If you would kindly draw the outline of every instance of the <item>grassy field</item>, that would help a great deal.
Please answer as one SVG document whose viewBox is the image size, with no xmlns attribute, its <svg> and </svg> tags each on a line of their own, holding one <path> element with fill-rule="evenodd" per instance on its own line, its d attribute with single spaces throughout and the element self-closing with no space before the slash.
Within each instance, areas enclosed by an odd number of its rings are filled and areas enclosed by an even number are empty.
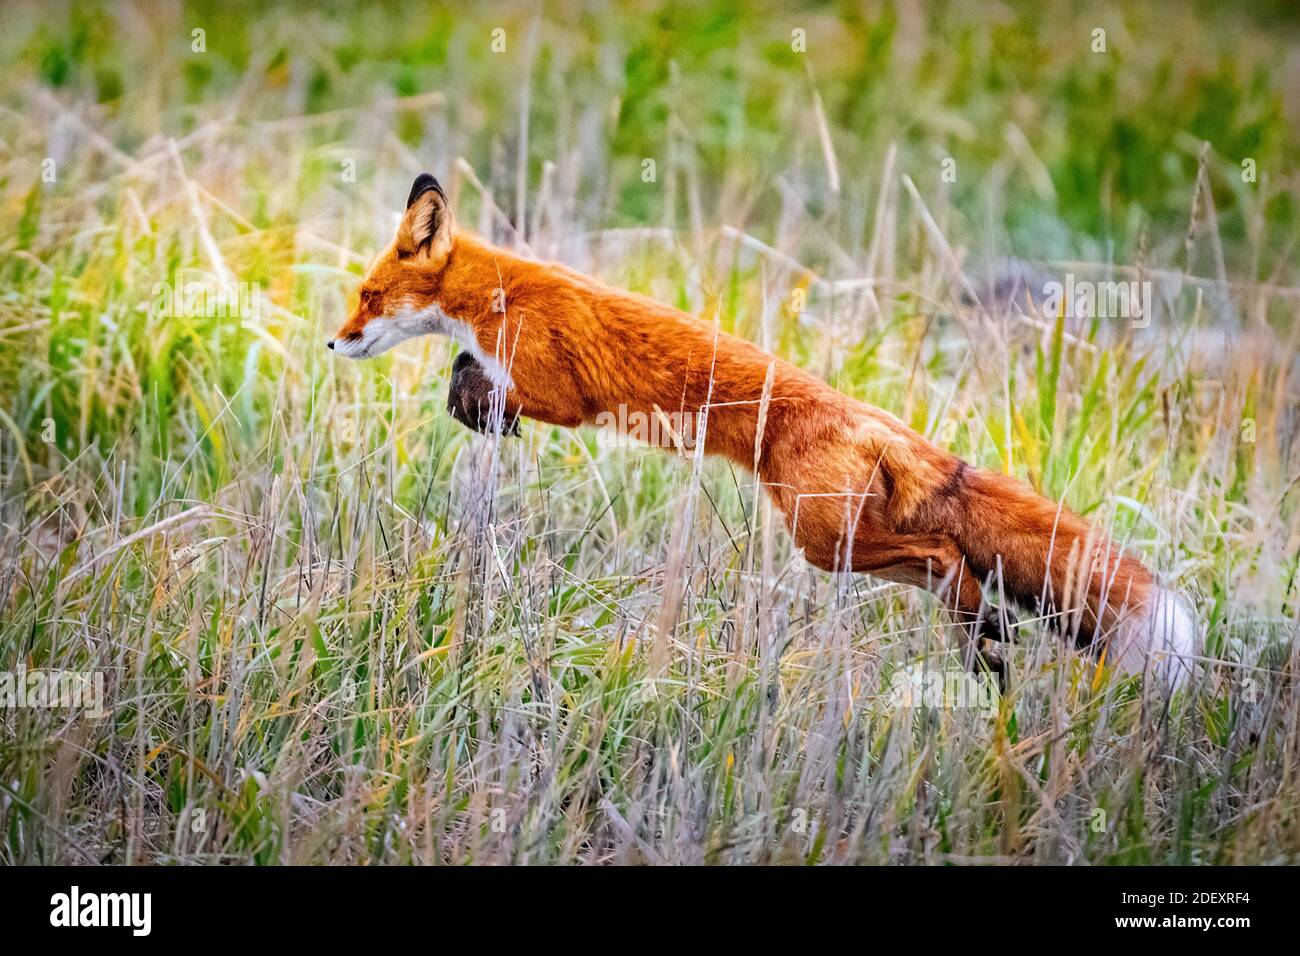
<svg viewBox="0 0 1300 956">
<path fill-rule="evenodd" d="M 104 715 L 35 706 L 0 710 L 0 861 L 7 863 L 1275 863 L 1300 857 L 1300 690 L 1297 685 L 1300 267 L 1300 19 L 1284 5 L 910 3 L 759 5 L 705 4 L 412 5 L 366 11 L 196 4 L 6 4 L 0 55 L 0 672 L 71 671 L 104 681 Z M 1015 474 L 1113 530 L 1191 600 L 1206 637 L 1206 666 L 1172 701 L 1103 670 L 1025 616 L 1008 692 L 974 707 L 952 695 L 900 707 L 898 675 L 939 673 L 961 690 L 936 600 L 912 589 L 810 569 L 747 473 L 526 422 L 521 438 L 498 442 L 460 429 L 443 410 L 453 345 L 422 339 L 370 363 L 345 363 L 324 350 L 373 254 L 390 240 L 411 179 L 425 169 L 443 180 L 465 227 L 699 313 L 886 409 L 973 462 Z M 1057 277 L 1151 281 L 1155 308 L 1146 320 L 1046 318 L 990 291 L 1017 266 Z"/>
</svg>

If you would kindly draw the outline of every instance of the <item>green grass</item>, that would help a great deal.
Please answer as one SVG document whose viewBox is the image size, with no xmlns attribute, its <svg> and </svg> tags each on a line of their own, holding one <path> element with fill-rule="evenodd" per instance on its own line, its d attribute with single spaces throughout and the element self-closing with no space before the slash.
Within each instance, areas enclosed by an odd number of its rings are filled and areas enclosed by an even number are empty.
<svg viewBox="0 0 1300 956">
<path fill-rule="evenodd" d="M 1297 51 L 1295 14 L 1273 9 L 941 5 L 910 17 L 911 4 L 820 5 L 807 12 L 720 2 L 529 15 L 528 8 L 306 11 L 193 3 L 142 17 L 125 6 L 12 7 L 0 43 L 0 667 L 102 672 L 108 716 L 24 707 L 0 712 L 0 861 L 37 862 L 895 862 L 1192 863 L 1293 862 L 1300 853 L 1295 625 L 1297 272 L 1296 117 L 1279 63 Z M 888 691 L 899 667 L 949 668 L 943 612 L 928 595 L 861 577 L 836 579 L 804 564 L 748 475 L 534 424 L 502 445 L 461 430 L 443 411 L 450 344 L 421 340 L 371 363 L 344 363 L 324 350 L 371 255 L 388 241 L 411 178 L 426 168 L 448 185 L 462 224 L 534 251 L 720 321 L 987 467 L 1009 470 L 1115 531 L 1191 598 L 1206 634 L 1208 665 L 1173 701 L 1119 680 L 1028 622 L 1014 651 L 1014 686 L 989 717 L 963 707 L 895 708 Z M 1113 320 L 1030 323 L 964 302 L 950 265 L 954 256 L 979 286 L 987 264 L 1010 254 L 1058 273 L 1152 277 L 1162 307 L 1148 329 Z M 256 286 L 256 306 L 232 316 L 209 296 L 159 316 L 157 285 L 228 278 Z"/>
</svg>

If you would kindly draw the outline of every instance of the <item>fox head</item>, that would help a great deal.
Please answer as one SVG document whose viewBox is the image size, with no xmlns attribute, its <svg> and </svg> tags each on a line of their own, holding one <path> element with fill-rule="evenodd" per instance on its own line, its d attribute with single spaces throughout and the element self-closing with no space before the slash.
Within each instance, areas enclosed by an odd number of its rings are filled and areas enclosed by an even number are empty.
<svg viewBox="0 0 1300 956">
<path fill-rule="evenodd" d="M 458 331 L 438 306 L 436 295 L 441 276 L 453 247 L 455 224 L 445 193 L 434 177 L 424 172 L 414 181 L 396 238 L 371 267 L 360 286 L 358 303 L 349 317 L 325 345 L 342 356 L 358 359 L 375 356 L 412 337 L 433 333 L 453 334 Z"/>
</svg>

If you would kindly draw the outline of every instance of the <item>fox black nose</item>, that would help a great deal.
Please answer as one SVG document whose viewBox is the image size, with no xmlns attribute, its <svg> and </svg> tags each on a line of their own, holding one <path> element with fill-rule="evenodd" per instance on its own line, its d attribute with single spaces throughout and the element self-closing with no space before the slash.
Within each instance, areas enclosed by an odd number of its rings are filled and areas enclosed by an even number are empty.
<svg viewBox="0 0 1300 956">
<path fill-rule="evenodd" d="M 335 349 L 335 343 L 333 339 L 327 341 L 327 348 L 331 350 Z"/>
</svg>

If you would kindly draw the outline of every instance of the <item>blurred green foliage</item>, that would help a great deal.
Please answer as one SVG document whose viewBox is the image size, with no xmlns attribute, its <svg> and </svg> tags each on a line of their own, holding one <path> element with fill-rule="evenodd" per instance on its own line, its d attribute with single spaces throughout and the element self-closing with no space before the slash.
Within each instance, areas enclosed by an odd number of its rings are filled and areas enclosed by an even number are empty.
<svg viewBox="0 0 1300 956">
<path fill-rule="evenodd" d="M 663 221 L 662 197 L 638 188 L 641 158 L 665 156 L 678 126 L 699 164 L 702 193 L 714 197 L 728 180 L 761 181 L 797 167 L 808 177 L 822 177 L 809 81 L 825 101 L 847 194 L 870 187 L 888 142 L 899 143 L 902 165 L 920 185 L 935 187 L 942 158 L 957 160 L 951 201 L 978 226 L 1004 230 L 1007 248 L 1024 256 L 1133 256 L 1142 234 L 1169 235 L 1187 226 L 1201 140 L 1211 143 L 1211 178 L 1222 240 L 1240 266 L 1260 261 L 1242 249 L 1254 223 L 1266 222 L 1265 250 L 1285 248 L 1297 224 L 1295 115 L 1287 116 L 1283 43 L 1300 29 L 1294 5 L 1014 3 L 908 2 L 781 4 L 717 0 L 707 3 L 548 4 L 541 19 L 530 109 L 530 165 L 535 176 L 543 161 L 574 145 L 576 110 L 595 110 L 601 117 L 598 144 L 608 165 L 607 214 L 623 224 Z M 86 92 L 123 110 L 158 82 L 159 64 L 181 57 L 178 85 L 164 72 L 163 104 L 180 119 L 237 91 L 248 70 L 284 72 L 291 57 L 308 63 L 304 112 L 364 105 L 368 96 L 454 90 L 453 117 L 471 144 L 467 156 L 478 169 L 490 166 L 494 139 L 515 142 L 521 77 L 516 66 L 502 70 L 490 47 L 490 30 L 502 27 L 511 43 L 528 43 L 530 8 L 513 4 L 313 5 L 191 2 L 175 15 L 173 48 L 158 51 L 119 41 L 120 21 L 105 4 L 70 4 L 9 51 L 53 87 Z M 206 30 L 207 56 L 187 57 L 191 23 Z M 1243 189 L 1240 164 L 1253 158 L 1262 182 Z M 814 211 L 826 211 L 826 191 L 809 187 L 805 200 Z M 806 31 L 806 53 L 791 49 L 795 29 Z M 411 146 L 420 145 L 420 124 L 404 129 Z M 1106 30 L 1105 52 L 1094 51 L 1096 29 Z M 988 223 L 993 190 L 998 214 Z"/>
</svg>

